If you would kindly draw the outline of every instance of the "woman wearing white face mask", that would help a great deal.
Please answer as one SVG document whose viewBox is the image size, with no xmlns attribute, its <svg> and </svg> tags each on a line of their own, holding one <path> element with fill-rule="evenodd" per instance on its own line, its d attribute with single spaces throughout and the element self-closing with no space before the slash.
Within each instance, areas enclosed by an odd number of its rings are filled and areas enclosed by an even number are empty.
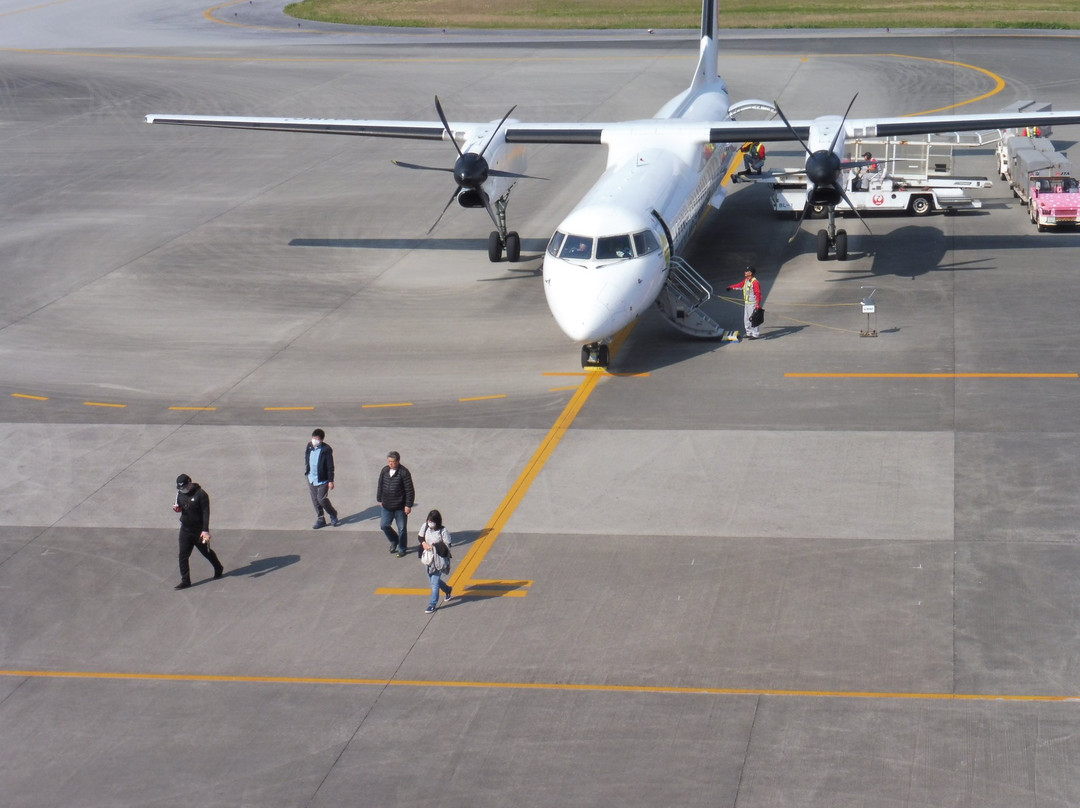
<svg viewBox="0 0 1080 808">
<path fill-rule="evenodd" d="M 437 510 L 431 510 L 428 515 L 426 522 L 419 532 L 420 552 L 421 561 L 425 564 L 431 585 L 431 599 L 426 609 L 426 613 L 430 614 L 435 611 L 440 589 L 445 593 L 444 604 L 452 600 L 452 588 L 441 578 L 444 574 L 449 576 L 451 564 L 450 544 L 451 538 L 449 531 L 443 526 L 441 513 Z"/>
</svg>

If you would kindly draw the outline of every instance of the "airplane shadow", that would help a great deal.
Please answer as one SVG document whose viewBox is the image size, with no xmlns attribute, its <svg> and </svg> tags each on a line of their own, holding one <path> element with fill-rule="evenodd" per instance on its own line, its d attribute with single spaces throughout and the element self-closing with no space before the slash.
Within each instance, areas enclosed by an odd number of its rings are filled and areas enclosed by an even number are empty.
<svg viewBox="0 0 1080 808">
<path fill-rule="evenodd" d="M 247 566 L 226 571 L 224 577 L 240 577 L 244 576 L 259 577 L 269 574 L 299 562 L 301 557 L 295 554 L 282 556 L 256 559 L 249 562 Z"/>
<path fill-rule="evenodd" d="M 340 239 L 294 238 L 288 242 L 288 246 L 354 249 L 475 251 L 484 253 L 487 249 L 487 239 L 471 238 L 358 238 Z M 542 256 L 547 247 L 548 239 L 521 238 L 521 249 Z M 529 260 L 527 256 L 522 256 L 521 261 Z"/>
</svg>

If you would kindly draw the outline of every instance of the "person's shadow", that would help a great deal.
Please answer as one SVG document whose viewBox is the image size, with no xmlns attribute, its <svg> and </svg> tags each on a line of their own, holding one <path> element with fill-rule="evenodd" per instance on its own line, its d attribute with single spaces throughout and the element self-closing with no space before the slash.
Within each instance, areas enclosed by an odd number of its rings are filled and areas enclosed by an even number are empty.
<svg viewBox="0 0 1080 808">
<path fill-rule="evenodd" d="M 356 524 L 381 517 L 381 509 L 378 505 L 369 507 L 362 511 L 346 516 L 339 516 L 339 523 L 343 525 L 352 524 Z"/>
<path fill-rule="evenodd" d="M 225 573 L 224 577 L 238 577 L 242 576 L 259 577 L 282 569 L 300 561 L 300 555 L 293 554 L 283 556 L 264 558 L 259 558 L 249 562 L 247 566 L 230 570 Z"/>
</svg>

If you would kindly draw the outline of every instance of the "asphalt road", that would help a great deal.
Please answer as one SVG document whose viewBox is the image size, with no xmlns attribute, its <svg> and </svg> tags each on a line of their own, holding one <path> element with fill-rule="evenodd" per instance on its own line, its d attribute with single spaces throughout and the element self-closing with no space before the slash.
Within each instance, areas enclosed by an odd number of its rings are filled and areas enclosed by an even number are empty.
<svg viewBox="0 0 1080 808">
<path fill-rule="evenodd" d="M 0 2 L 0 641 L 0 801 L 9 806 L 599 806 L 1074 806 L 1080 803 L 1080 594 L 1077 335 L 1079 232 L 1037 234 L 1002 183 L 980 193 L 981 212 L 849 221 L 850 261 L 816 261 L 812 222 L 789 244 L 793 223 L 772 217 L 767 188 L 741 186 L 703 222 L 689 259 L 720 290 L 750 261 L 758 267 L 767 296 L 764 340 L 740 344 L 689 340 L 648 312 L 621 345 L 608 375 L 586 374 L 545 307 L 539 261 L 547 238 L 604 166 L 599 148 L 532 148 L 528 172 L 550 179 L 516 188 L 508 216 L 525 241 L 520 264 L 488 263 L 486 215 L 454 208 L 426 235 L 453 188 L 447 179 L 393 167 L 390 159 L 451 164 L 448 144 L 145 126 L 145 113 L 211 113 L 433 120 L 436 93 L 453 120 L 495 120 L 514 104 L 522 121 L 646 118 L 689 83 L 698 47 L 687 33 L 513 34 L 347 32 L 295 22 L 263 4 Z M 856 115 L 997 110 L 1021 98 L 1080 108 L 1080 86 L 1060 74 L 1077 48 L 1073 34 L 784 32 L 733 36 L 719 58 L 733 98 L 777 98 L 790 116 L 842 112 L 857 91 Z M 419 494 L 410 532 L 437 507 L 454 535 L 456 602 L 426 616 L 426 579 L 416 559 L 389 556 L 374 501 L 376 474 L 392 448 L 412 470 Z M 214 543 L 228 573 L 220 582 L 196 553 L 192 589 L 176 593 L 174 478 L 186 471 L 212 494 Z M 315 531 L 302 470 L 303 443 L 316 425 L 335 449 L 340 528 Z M 960 154 L 957 173 L 996 176 L 990 147 Z M 722 295 L 708 304 L 718 319 L 738 328 L 740 305 Z M 793 143 L 770 151 L 769 165 L 799 165 Z M 858 303 L 872 286 L 879 309 L 869 324 Z M 1068 150 L 1078 130 L 1059 130 L 1054 142 Z"/>
</svg>

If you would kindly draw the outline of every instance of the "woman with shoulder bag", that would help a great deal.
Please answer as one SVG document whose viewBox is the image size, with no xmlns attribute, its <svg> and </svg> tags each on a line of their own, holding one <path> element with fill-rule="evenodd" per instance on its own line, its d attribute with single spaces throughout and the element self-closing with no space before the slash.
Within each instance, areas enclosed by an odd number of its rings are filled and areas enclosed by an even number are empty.
<svg viewBox="0 0 1080 808">
<path fill-rule="evenodd" d="M 450 573 L 451 559 L 450 549 L 451 539 L 450 532 L 442 525 L 442 516 L 438 510 L 431 510 L 428 515 L 426 522 L 417 534 L 421 545 L 420 561 L 425 564 L 431 585 L 431 599 L 425 611 L 430 614 L 436 610 L 440 588 L 445 594 L 444 604 L 452 600 L 452 589 L 441 577 Z"/>
</svg>

